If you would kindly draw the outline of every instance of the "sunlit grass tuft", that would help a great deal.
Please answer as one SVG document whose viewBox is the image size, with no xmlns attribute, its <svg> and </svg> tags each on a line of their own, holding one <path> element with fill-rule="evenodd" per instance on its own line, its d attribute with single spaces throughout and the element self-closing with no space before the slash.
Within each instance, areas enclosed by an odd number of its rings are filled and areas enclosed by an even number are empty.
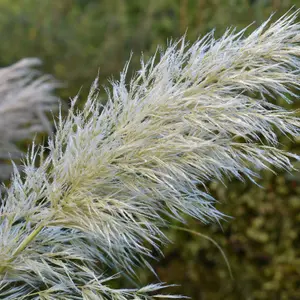
<svg viewBox="0 0 300 300">
<path fill-rule="evenodd" d="M 126 272 L 133 273 L 136 266 L 151 256 L 151 251 L 145 244 L 158 249 L 167 239 L 160 230 L 168 224 L 164 217 L 170 217 L 184 222 L 184 213 L 205 222 L 217 222 L 223 215 L 214 206 L 215 200 L 207 193 L 200 190 L 199 186 L 205 187 L 211 179 L 221 180 L 225 177 L 247 178 L 254 181 L 260 169 L 281 168 L 288 170 L 292 169 L 291 158 L 299 159 L 296 155 L 280 150 L 274 129 L 291 136 L 299 136 L 299 118 L 292 112 L 268 102 L 267 98 L 282 97 L 288 101 L 295 96 L 300 84 L 300 24 L 295 22 L 298 12 L 288 14 L 271 24 L 269 20 L 247 37 L 241 32 L 229 30 L 217 41 L 211 32 L 190 46 L 184 39 L 169 45 L 165 51 L 159 50 L 155 56 L 147 62 L 142 62 L 141 70 L 126 84 L 127 64 L 118 81 L 112 82 L 112 88 L 107 90 L 107 104 L 103 107 L 98 100 L 98 84 L 95 80 L 82 112 L 75 109 L 76 99 L 72 102 L 68 117 L 64 119 L 60 116 L 56 125 L 56 136 L 49 139 L 48 154 L 37 169 L 34 165 L 38 155 L 43 155 L 43 149 L 37 150 L 33 147 L 24 166 L 24 179 L 16 168 L 11 185 L 1 207 L 0 248 L 1 299 L 152 299 L 151 295 L 160 289 L 162 285 L 150 285 L 139 290 L 117 290 L 110 287 L 104 272 L 107 266 Z"/>
</svg>

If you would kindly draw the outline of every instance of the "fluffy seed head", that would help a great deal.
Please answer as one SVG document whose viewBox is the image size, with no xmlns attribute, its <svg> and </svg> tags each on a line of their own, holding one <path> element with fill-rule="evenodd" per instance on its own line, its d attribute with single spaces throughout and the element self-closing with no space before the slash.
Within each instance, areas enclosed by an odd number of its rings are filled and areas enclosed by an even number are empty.
<svg viewBox="0 0 300 300">
<path fill-rule="evenodd" d="M 56 125 L 57 135 L 49 140 L 48 155 L 36 169 L 35 161 L 39 152 L 42 158 L 44 151 L 37 152 L 33 147 L 24 167 L 24 178 L 15 170 L 14 178 L 1 207 L 0 252 L 1 295 L 9 299 L 86 299 L 150 299 L 149 292 L 157 290 L 162 286 L 151 285 L 140 290 L 114 290 L 108 287 L 103 272 L 106 266 L 133 271 L 135 266 L 151 255 L 148 245 L 159 249 L 160 243 L 166 241 L 160 227 L 168 225 L 165 219 L 169 217 L 182 221 L 185 213 L 205 222 L 216 221 L 223 215 L 214 208 L 214 200 L 205 190 L 206 183 L 213 179 L 221 180 L 225 177 L 248 178 L 254 181 L 261 169 L 277 168 L 292 169 L 290 158 L 299 158 L 295 155 L 278 149 L 278 141 L 274 130 L 292 136 L 299 136 L 300 123 L 295 114 L 269 102 L 269 98 L 282 97 L 288 101 L 299 90 L 300 68 L 300 24 L 295 22 L 298 12 L 284 16 L 272 24 L 267 21 L 246 38 L 242 32 L 229 30 L 217 41 L 211 32 L 191 45 L 186 44 L 185 38 L 168 46 L 165 51 L 158 50 L 156 55 L 147 62 L 142 61 L 140 71 L 126 84 L 127 64 L 120 77 L 107 92 L 108 101 L 104 107 L 98 102 L 97 81 L 93 84 L 83 111 L 76 111 L 74 98 L 67 119 L 60 117 Z"/>
</svg>

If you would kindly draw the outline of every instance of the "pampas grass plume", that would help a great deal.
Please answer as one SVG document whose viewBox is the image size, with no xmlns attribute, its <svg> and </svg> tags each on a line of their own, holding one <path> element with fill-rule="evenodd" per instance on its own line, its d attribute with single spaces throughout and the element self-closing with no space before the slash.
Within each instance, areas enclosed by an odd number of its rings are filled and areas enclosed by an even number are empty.
<svg viewBox="0 0 300 300">
<path fill-rule="evenodd" d="M 23 155 L 22 151 L 16 146 L 16 143 L 22 141 L 30 139 L 37 133 L 44 132 L 52 133 L 52 128 L 45 112 L 58 108 L 58 100 L 54 95 L 54 89 L 61 85 L 49 75 L 41 75 L 36 68 L 41 62 L 34 58 L 26 58 L 8 67 L 0 68 L 0 158 L 4 162 L 0 164 L 0 180 L 4 180 L 8 179 L 12 171 L 11 165 L 4 163 L 7 159 L 19 160 Z"/>
<path fill-rule="evenodd" d="M 156 55 L 147 62 L 141 61 L 141 68 L 127 84 L 127 64 L 118 81 L 113 81 L 111 89 L 107 89 L 107 103 L 103 106 L 98 100 L 98 82 L 94 82 L 83 110 L 76 110 L 76 97 L 72 102 L 68 117 L 58 117 L 55 137 L 49 139 L 48 156 L 44 157 L 44 150 L 33 147 L 27 156 L 23 175 L 16 169 L 0 210 L 0 299 L 152 299 L 164 284 L 151 285 L 138 289 L 112 289 L 104 272 L 108 267 L 132 274 L 136 266 L 151 258 L 151 246 L 158 249 L 167 240 L 160 228 L 167 226 L 166 216 L 184 222 L 183 215 L 190 215 L 204 222 L 217 222 L 223 215 L 214 207 L 215 201 L 205 190 L 206 184 L 213 179 L 221 180 L 230 177 L 255 181 L 260 170 L 274 168 L 292 169 L 291 159 L 299 159 L 296 155 L 280 150 L 276 132 L 294 137 L 299 135 L 300 123 L 296 114 L 272 103 L 267 99 L 281 97 L 288 101 L 295 96 L 300 84 L 300 24 L 296 22 L 299 11 L 285 15 L 273 23 L 269 19 L 248 36 L 243 31 L 227 30 L 220 39 L 215 40 L 212 32 L 190 45 L 183 38 L 169 45 L 165 51 L 159 49 Z M 38 168 L 35 163 L 38 157 L 42 160 Z"/>
</svg>

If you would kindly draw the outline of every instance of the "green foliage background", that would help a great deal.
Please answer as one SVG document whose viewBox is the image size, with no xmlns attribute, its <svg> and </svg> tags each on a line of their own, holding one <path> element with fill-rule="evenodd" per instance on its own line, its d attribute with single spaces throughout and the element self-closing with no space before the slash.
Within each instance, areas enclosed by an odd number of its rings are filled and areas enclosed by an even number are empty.
<svg viewBox="0 0 300 300">
<path fill-rule="evenodd" d="M 255 21 L 259 24 L 267 18 L 273 10 L 277 12 L 274 18 L 279 17 L 293 5 L 300 8 L 300 0 L 161 0 L 157 1 L 137 0 L 42 0 L 0 0 L 0 31 L 3 39 L 0 45 L 0 66 L 8 65 L 24 57 L 40 57 L 44 62 L 44 71 L 52 74 L 67 85 L 58 92 L 63 100 L 68 101 L 69 97 L 75 96 L 82 86 L 81 95 L 83 100 L 91 83 L 99 71 L 101 83 L 106 84 L 112 76 L 117 77 L 132 50 L 134 54 L 131 65 L 131 71 L 138 69 L 141 51 L 146 57 L 153 54 L 158 44 L 165 45 L 168 39 L 181 37 L 187 30 L 187 38 L 193 41 L 199 36 L 215 28 L 216 36 L 220 36 L 231 25 L 240 29 Z M 154 265 L 161 280 L 170 283 L 178 283 L 180 287 L 170 289 L 172 293 L 182 293 L 195 299 L 300 299 L 300 173 L 291 174 L 266 172 L 258 182 L 263 189 L 248 182 L 226 182 L 227 187 L 217 182 L 212 182 L 210 186 L 211 192 L 220 202 L 217 207 L 232 218 L 220 224 L 203 225 L 193 220 L 188 220 L 189 227 L 214 239 L 222 248 L 226 254 L 235 278 L 231 280 L 225 262 L 217 248 L 206 239 L 176 230 L 169 230 L 167 234 L 174 243 L 164 248 L 165 257 Z M 286 137 L 281 140 L 285 148 L 299 153 L 299 141 L 293 143 Z M 139 275 L 142 283 L 158 280 L 148 271 L 143 269 Z M 295 103 L 294 108 L 299 108 L 299 104 Z"/>
</svg>

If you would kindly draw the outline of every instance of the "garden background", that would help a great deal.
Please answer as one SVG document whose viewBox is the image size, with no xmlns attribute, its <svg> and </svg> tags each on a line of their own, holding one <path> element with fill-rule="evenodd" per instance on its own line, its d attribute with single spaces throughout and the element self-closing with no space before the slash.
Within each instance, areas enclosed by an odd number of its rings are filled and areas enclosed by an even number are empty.
<svg viewBox="0 0 300 300">
<path fill-rule="evenodd" d="M 292 6 L 300 8 L 300 0 L 161 0 L 157 1 L 137 0 L 0 0 L 0 31 L 3 39 L 0 45 L 0 67 L 7 66 L 24 57 L 39 57 L 43 62 L 42 71 L 51 74 L 65 85 L 56 91 L 63 103 L 68 104 L 69 98 L 75 96 L 81 88 L 80 97 L 83 103 L 92 82 L 99 72 L 100 82 L 105 86 L 112 77 L 117 78 L 125 63 L 133 52 L 130 68 L 130 72 L 139 69 L 139 62 L 141 51 L 146 58 L 154 53 L 158 44 L 165 45 L 169 39 L 177 39 L 186 33 L 187 39 L 193 42 L 200 36 L 215 28 L 215 36 L 219 38 L 230 25 L 241 29 L 255 20 L 249 31 L 267 19 L 271 13 L 276 11 L 274 19 L 278 18 Z M 258 182 L 262 189 L 247 181 L 243 183 L 234 180 L 225 182 L 226 186 L 218 182 L 211 182 L 210 191 L 220 201 L 217 205 L 220 210 L 231 217 L 220 224 L 205 225 L 191 219 L 187 220 L 191 229 L 213 238 L 221 247 L 225 253 L 232 269 L 234 280 L 230 279 L 229 273 L 223 257 L 215 245 L 207 239 L 191 234 L 173 229 L 167 232 L 168 237 L 175 242 L 163 248 L 164 257 L 153 263 L 155 269 L 161 281 L 182 285 L 171 289 L 169 293 L 182 293 L 196 300 L 217 299 L 300 299 L 300 173 L 293 174 L 264 172 Z M 281 137 L 283 148 L 299 153 L 300 141 L 294 143 L 286 137 Z M 140 283 L 147 283 L 157 281 L 148 269 L 139 270 Z M 22 141 L 20 147 L 26 149 L 30 141 Z M 299 99 L 293 103 L 293 108 L 299 108 Z M 282 99 L 277 100 L 283 105 Z"/>
</svg>

